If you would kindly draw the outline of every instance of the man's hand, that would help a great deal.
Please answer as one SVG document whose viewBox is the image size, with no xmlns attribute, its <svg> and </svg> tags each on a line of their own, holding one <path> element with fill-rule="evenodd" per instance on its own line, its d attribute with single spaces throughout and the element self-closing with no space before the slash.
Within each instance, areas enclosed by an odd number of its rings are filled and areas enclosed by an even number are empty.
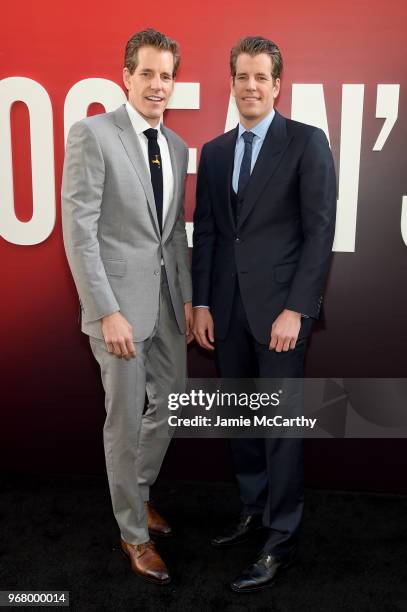
<svg viewBox="0 0 407 612">
<path fill-rule="evenodd" d="M 284 309 L 272 324 L 271 335 L 271 341 L 269 347 L 270 351 L 275 349 L 276 352 L 287 351 L 295 348 L 301 325 L 301 314 L 297 312 L 286 309 Z"/>
<path fill-rule="evenodd" d="M 187 344 L 189 344 L 194 338 L 193 331 L 192 333 L 193 319 L 193 315 L 192 302 L 187 302 L 185 303 L 184 304 L 184 308 L 186 324 L 186 330 Z"/>
<path fill-rule="evenodd" d="M 123 357 L 129 359 L 136 356 L 136 350 L 133 342 L 132 327 L 122 315 L 120 312 L 116 312 L 102 318 L 102 331 L 108 352 L 114 354 L 119 358 Z"/>
<path fill-rule="evenodd" d="M 212 316 L 208 308 L 204 307 L 198 307 L 193 309 L 193 335 L 200 346 L 209 350 L 214 350 L 214 346 L 210 343 L 214 343 L 214 325 Z"/>
</svg>

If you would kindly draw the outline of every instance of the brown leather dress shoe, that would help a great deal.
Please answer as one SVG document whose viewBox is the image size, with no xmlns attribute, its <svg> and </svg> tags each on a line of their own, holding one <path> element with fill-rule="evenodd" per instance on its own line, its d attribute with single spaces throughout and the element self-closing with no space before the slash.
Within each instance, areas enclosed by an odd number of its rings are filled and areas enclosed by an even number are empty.
<svg viewBox="0 0 407 612">
<path fill-rule="evenodd" d="M 154 536 L 163 537 L 168 537 L 172 535 L 172 530 L 170 526 L 163 517 L 161 517 L 155 508 L 151 501 L 146 501 L 145 504 L 147 516 L 148 524 L 148 528 L 150 535 Z"/>
<path fill-rule="evenodd" d="M 130 560 L 132 569 L 135 574 L 148 581 L 156 584 L 163 585 L 168 584 L 171 579 L 166 566 L 155 548 L 154 544 L 151 540 L 142 544 L 133 545 L 121 539 L 121 547 L 123 552 Z"/>
</svg>

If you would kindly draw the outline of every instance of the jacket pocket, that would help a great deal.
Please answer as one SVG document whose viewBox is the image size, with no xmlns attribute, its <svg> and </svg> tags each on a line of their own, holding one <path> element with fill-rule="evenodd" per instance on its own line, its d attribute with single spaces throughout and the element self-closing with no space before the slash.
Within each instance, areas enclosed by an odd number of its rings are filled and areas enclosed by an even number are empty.
<svg viewBox="0 0 407 612">
<path fill-rule="evenodd" d="M 284 264 L 274 267 L 274 275 L 276 282 L 281 283 L 286 283 L 290 282 L 295 273 L 298 263 L 299 262 L 293 262 Z"/>
<path fill-rule="evenodd" d="M 126 260 L 112 259 L 103 259 L 103 264 L 107 275 L 114 276 L 124 276 L 126 271 L 126 267 L 127 263 Z"/>
</svg>

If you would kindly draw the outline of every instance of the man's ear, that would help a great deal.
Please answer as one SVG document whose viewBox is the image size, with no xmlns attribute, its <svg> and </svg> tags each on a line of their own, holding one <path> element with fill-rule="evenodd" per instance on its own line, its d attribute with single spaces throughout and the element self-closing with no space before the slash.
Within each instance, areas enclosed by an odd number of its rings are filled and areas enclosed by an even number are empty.
<svg viewBox="0 0 407 612">
<path fill-rule="evenodd" d="M 280 90 L 281 83 L 280 78 L 276 78 L 275 80 L 274 78 L 274 90 L 273 94 L 275 99 L 278 97 Z"/>
<path fill-rule="evenodd" d="M 124 67 L 123 70 L 123 82 L 127 90 L 131 89 L 130 88 L 129 77 L 130 79 L 130 73 L 127 67 Z"/>
<path fill-rule="evenodd" d="M 230 86 L 231 94 L 234 98 L 235 97 L 234 84 L 234 78 L 232 75 L 230 78 Z"/>
</svg>

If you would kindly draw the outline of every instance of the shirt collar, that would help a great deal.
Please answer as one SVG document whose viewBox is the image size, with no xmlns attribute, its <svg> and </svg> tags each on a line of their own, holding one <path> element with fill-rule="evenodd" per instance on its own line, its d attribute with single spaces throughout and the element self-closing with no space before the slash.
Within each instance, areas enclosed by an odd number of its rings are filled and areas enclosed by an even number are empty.
<svg viewBox="0 0 407 612">
<path fill-rule="evenodd" d="M 271 112 L 262 120 L 252 128 L 248 130 L 239 123 L 239 127 L 238 138 L 240 138 L 242 134 L 246 131 L 250 131 L 251 132 L 260 139 L 262 140 L 264 139 L 273 119 L 275 115 L 275 109 L 273 108 Z"/>
<path fill-rule="evenodd" d="M 151 127 L 151 126 L 133 106 L 127 101 L 125 105 L 127 111 L 131 122 L 135 132 L 139 135 Z M 161 131 L 162 122 L 162 118 L 160 118 L 160 122 L 155 129 L 159 129 Z"/>
</svg>

